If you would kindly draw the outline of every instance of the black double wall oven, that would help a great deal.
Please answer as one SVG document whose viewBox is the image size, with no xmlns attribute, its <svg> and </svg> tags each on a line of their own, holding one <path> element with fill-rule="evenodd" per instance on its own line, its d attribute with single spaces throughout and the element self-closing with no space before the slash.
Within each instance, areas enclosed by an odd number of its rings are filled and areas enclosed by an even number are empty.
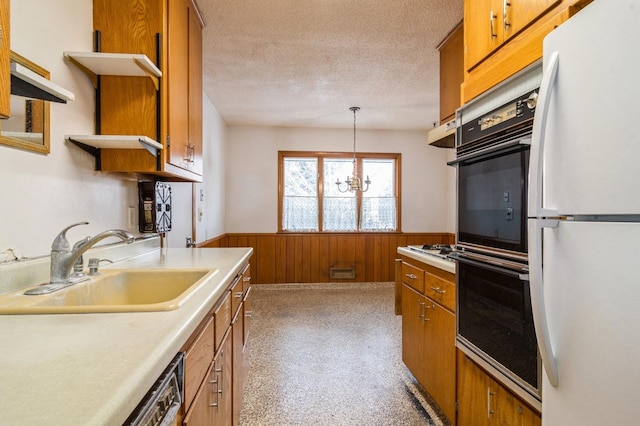
<svg viewBox="0 0 640 426">
<path fill-rule="evenodd" d="M 462 107 L 458 112 L 458 120 L 456 159 L 448 164 L 457 166 L 457 242 L 454 256 L 457 261 L 457 327 L 456 346 L 472 359 L 494 375 L 503 384 L 535 407 L 541 408 L 541 365 L 534 328 L 528 277 L 527 234 L 527 188 L 531 134 L 539 81 L 537 68 L 532 68 L 516 82 L 517 89 L 510 89 L 507 85 L 494 89 L 475 104 Z M 504 97 L 515 91 L 519 93 L 512 97 Z"/>
</svg>

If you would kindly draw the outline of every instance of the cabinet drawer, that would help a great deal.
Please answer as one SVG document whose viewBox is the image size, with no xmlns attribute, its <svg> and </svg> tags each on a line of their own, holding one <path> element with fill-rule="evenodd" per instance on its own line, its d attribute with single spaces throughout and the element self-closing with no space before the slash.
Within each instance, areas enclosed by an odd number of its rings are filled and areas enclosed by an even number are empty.
<svg viewBox="0 0 640 426">
<path fill-rule="evenodd" d="M 244 271 L 242 275 L 243 285 L 243 291 L 246 295 L 248 289 L 251 285 L 251 276 L 250 265 L 248 265 L 246 269 Z"/>
<path fill-rule="evenodd" d="M 230 288 L 231 306 L 231 315 L 235 316 L 241 303 L 243 299 L 244 294 L 242 286 L 242 276 L 240 275 L 234 281 Z"/>
<path fill-rule="evenodd" d="M 455 292 L 456 288 L 454 283 L 428 273 L 425 273 L 424 288 L 425 286 L 424 294 L 428 297 L 455 313 L 455 303 L 456 297 Z"/>
<path fill-rule="evenodd" d="M 185 390 L 185 407 L 189 407 L 201 383 L 211 364 L 214 354 L 214 333 L 213 335 L 214 323 L 210 317 L 208 322 L 192 345 L 187 350 L 185 356 L 184 376 Z"/>
<path fill-rule="evenodd" d="M 227 292 L 222 302 L 214 312 L 215 328 L 215 349 L 216 351 L 220 348 L 224 336 L 231 323 L 231 311 L 230 294 Z"/>
<path fill-rule="evenodd" d="M 402 267 L 402 281 L 409 286 L 422 293 L 424 292 L 424 271 L 409 264 L 403 262 Z"/>
</svg>

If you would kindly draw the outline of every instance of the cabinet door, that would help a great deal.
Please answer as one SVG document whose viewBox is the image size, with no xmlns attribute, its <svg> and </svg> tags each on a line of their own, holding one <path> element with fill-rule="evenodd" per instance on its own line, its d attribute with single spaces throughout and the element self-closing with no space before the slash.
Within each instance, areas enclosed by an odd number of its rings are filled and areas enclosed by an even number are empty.
<svg viewBox="0 0 640 426">
<path fill-rule="evenodd" d="M 214 368 L 216 373 L 218 373 L 217 392 L 217 399 L 212 424 L 218 426 L 226 426 L 232 423 L 232 385 L 233 375 L 232 371 L 233 365 L 233 340 L 230 333 L 226 333 L 220 350 L 214 361 Z"/>
<path fill-rule="evenodd" d="M 451 421 L 455 421 L 456 379 L 455 319 L 454 315 L 430 299 L 426 298 L 424 312 L 425 325 L 424 330 L 424 356 L 425 380 L 423 386 Z"/>
<path fill-rule="evenodd" d="M 217 391 L 218 379 L 218 375 L 215 370 L 215 364 L 211 362 L 207 375 L 196 395 L 194 400 L 183 421 L 183 426 L 213 426 L 214 419 L 218 396 Z"/>
<path fill-rule="evenodd" d="M 0 118 L 8 118 L 10 115 L 10 90 L 11 86 L 10 77 L 10 0 L 0 0 Z"/>
<path fill-rule="evenodd" d="M 243 339 L 243 329 L 244 323 L 243 306 L 241 305 L 239 310 L 236 314 L 232 323 L 233 353 L 233 377 L 232 381 L 233 385 L 232 398 L 232 411 L 233 425 L 238 425 L 239 421 L 242 404 L 242 395 L 247 372 L 247 361 L 245 357 Z"/>
<path fill-rule="evenodd" d="M 243 304 L 244 321 L 243 330 L 243 345 L 247 346 L 248 339 L 250 332 L 250 328 L 252 317 L 252 299 L 253 295 L 250 286 L 247 290 Z"/>
<path fill-rule="evenodd" d="M 402 289 L 402 360 L 418 381 L 422 383 L 424 363 L 423 357 L 424 353 L 424 310 L 425 304 L 424 297 L 405 284 L 403 284 Z"/>
<path fill-rule="evenodd" d="M 189 119 L 188 100 L 189 89 L 188 84 L 189 73 L 188 66 L 189 42 L 189 18 L 186 4 L 187 0 L 168 0 L 168 71 L 166 76 L 168 83 L 168 140 L 167 154 L 168 162 L 179 167 L 187 168 L 188 162 Z"/>
<path fill-rule="evenodd" d="M 561 2 L 561 0 L 503 0 L 503 9 L 501 13 L 501 23 L 504 33 L 504 39 L 506 40 L 517 33 L 525 27 L 534 21 L 550 8 Z"/>
<path fill-rule="evenodd" d="M 463 425 L 476 426 L 483 425 L 536 426 L 541 425 L 541 419 L 539 415 L 516 397 L 504 387 L 494 380 L 466 356 L 458 350 L 458 376 L 457 381 L 459 409 L 458 414 L 458 424 Z"/>
<path fill-rule="evenodd" d="M 189 93 L 188 142 L 191 152 L 191 163 L 189 169 L 201 175 L 203 170 L 202 149 L 202 107 L 203 92 L 202 83 L 202 29 L 199 22 L 198 15 L 191 1 L 187 2 L 189 23 L 189 37 L 188 35 L 189 49 L 188 63 L 189 73 L 188 87 Z"/>
<path fill-rule="evenodd" d="M 464 42 L 465 48 L 464 65 L 467 72 L 501 45 L 504 37 L 503 33 L 502 18 L 503 0 L 465 0 L 464 5 Z"/>
<path fill-rule="evenodd" d="M 487 377 L 483 370 L 478 367 L 466 356 L 462 352 L 458 351 L 458 362 L 457 381 L 458 403 L 459 409 L 457 415 L 458 424 L 468 426 L 477 426 L 489 424 Z"/>
<path fill-rule="evenodd" d="M 202 155 L 202 61 L 201 30 L 197 15 L 191 4 L 190 0 L 170 0 L 168 4 L 168 131 L 169 138 L 168 161 L 173 165 L 201 174 L 202 163 L 201 159 Z"/>
<path fill-rule="evenodd" d="M 459 25 L 442 45 L 439 50 L 440 58 L 440 124 L 447 122 L 454 118 L 455 111 L 460 105 L 460 99 L 461 87 L 464 77 L 464 51 L 463 26 Z"/>
<path fill-rule="evenodd" d="M 493 380 L 489 379 L 489 387 L 491 390 L 490 394 L 491 398 L 490 404 L 493 411 L 490 418 L 490 425 L 534 426 L 541 425 L 541 418 L 531 409 L 512 394 L 505 388 Z"/>
</svg>

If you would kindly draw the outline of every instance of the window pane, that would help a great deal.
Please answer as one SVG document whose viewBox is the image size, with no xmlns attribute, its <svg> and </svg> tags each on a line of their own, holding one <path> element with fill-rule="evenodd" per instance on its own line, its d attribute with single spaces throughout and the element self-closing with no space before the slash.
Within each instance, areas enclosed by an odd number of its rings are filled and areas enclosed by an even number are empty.
<svg viewBox="0 0 640 426">
<path fill-rule="evenodd" d="M 352 174 L 353 168 L 353 164 L 352 159 L 325 159 L 324 164 L 323 197 L 323 230 L 328 231 L 352 231 L 357 230 L 356 215 L 356 202 L 355 193 L 348 191 L 344 193 L 339 192 L 336 180 L 344 181 Z M 347 186 L 343 184 L 342 187 L 344 190 Z"/>
<path fill-rule="evenodd" d="M 363 193 L 363 197 L 361 211 L 361 230 L 372 231 L 372 230 L 387 231 L 395 230 L 397 221 L 396 219 L 395 168 L 395 161 L 390 159 L 363 159 L 363 176 L 369 176 L 371 183 L 367 192 Z"/>
<path fill-rule="evenodd" d="M 318 231 L 318 225 L 317 164 L 317 158 L 296 158 L 284 158 L 283 170 L 284 174 L 283 179 L 284 191 L 282 229 L 289 231 Z"/>
</svg>

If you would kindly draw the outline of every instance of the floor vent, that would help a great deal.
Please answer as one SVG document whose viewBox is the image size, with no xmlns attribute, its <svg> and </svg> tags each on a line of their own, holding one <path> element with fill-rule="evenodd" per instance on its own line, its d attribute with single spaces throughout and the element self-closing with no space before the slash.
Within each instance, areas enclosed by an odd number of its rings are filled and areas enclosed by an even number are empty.
<svg viewBox="0 0 640 426">
<path fill-rule="evenodd" d="M 353 279 L 356 277 L 355 268 L 352 267 L 348 268 L 336 268 L 332 267 L 331 269 L 330 267 L 330 278 L 333 279 Z"/>
</svg>

